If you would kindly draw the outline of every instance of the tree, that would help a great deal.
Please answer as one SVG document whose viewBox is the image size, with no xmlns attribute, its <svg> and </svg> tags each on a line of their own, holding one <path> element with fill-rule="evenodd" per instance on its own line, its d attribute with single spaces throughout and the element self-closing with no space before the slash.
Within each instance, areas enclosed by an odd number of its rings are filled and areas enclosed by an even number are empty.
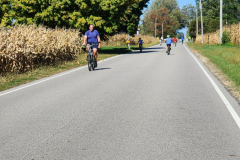
<svg viewBox="0 0 240 160">
<path fill-rule="evenodd" d="M 4 14 L 3 13 L 2 4 L 0 7 L 0 22 L 1 24 L 1 20 Z"/>
<path fill-rule="evenodd" d="M 196 8 L 190 4 L 186 5 L 185 4 L 181 10 L 181 14 L 184 16 L 182 17 L 184 22 L 182 22 L 186 25 L 184 26 L 189 26 L 191 20 L 192 21 L 196 16 Z"/>
<path fill-rule="evenodd" d="M 182 37 L 184 37 L 184 33 L 180 32 L 177 32 L 177 34 L 176 38 L 179 39 Z"/>
<path fill-rule="evenodd" d="M 162 22 L 163 24 L 163 28 L 165 37 L 167 34 L 171 35 L 175 35 L 176 30 L 175 30 L 174 26 L 176 25 L 175 21 L 169 17 L 168 10 L 167 8 L 159 8 L 161 9 L 154 10 L 149 16 L 149 18 L 143 21 L 143 26 L 146 31 L 146 29 L 148 30 L 150 34 L 154 35 L 155 31 L 155 20 L 157 20 L 156 26 L 157 26 L 156 34 L 160 37 L 162 37 Z"/>
<path fill-rule="evenodd" d="M 31 0 L 11 0 L 10 10 L 8 12 L 9 16 L 5 18 L 9 21 L 3 24 L 3 25 L 7 26 L 14 19 L 16 20 L 16 24 L 35 24 L 39 25 L 43 24 L 50 27 L 60 26 L 61 27 L 74 28 L 78 28 L 81 32 L 85 32 L 88 28 L 90 24 L 93 24 L 100 33 L 102 38 L 106 38 L 106 35 L 111 35 L 117 33 L 115 32 L 122 29 L 132 32 L 133 28 L 136 28 L 139 20 L 138 20 L 141 13 L 141 10 L 149 0 L 133 0 L 129 1 L 123 0 L 90 0 L 92 1 L 86 0 L 37 0 L 39 1 Z"/>
<path fill-rule="evenodd" d="M 223 21 L 228 21 L 229 24 L 236 23 L 240 21 L 240 16 L 239 18 L 240 13 L 240 9 L 239 4 L 240 6 L 240 0 L 223 0 Z M 215 19 L 214 20 L 220 19 L 220 0 L 202 0 L 202 4 L 203 16 L 207 22 L 208 24 L 211 20 Z M 199 6 L 199 1 L 201 0 L 196 0 L 196 1 Z"/>
<path fill-rule="evenodd" d="M 155 22 L 154 18 L 155 19 L 157 16 L 157 29 L 161 32 L 162 23 L 164 23 L 162 20 L 166 18 L 170 20 L 163 25 L 167 25 L 163 28 L 168 28 L 167 31 L 168 33 L 172 35 L 176 35 L 176 32 L 177 30 L 185 27 L 185 23 L 183 20 L 183 16 L 176 0 L 154 0 L 151 6 L 144 12 L 144 16 L 143 23 L 144 30 L 148 32 L 148 34 L 152 34 L 152 36 L 154 32 L 154 28 L 153 24 L 149 23 L 149 21 L 151 22 Z M 160 12 L 166 12 L 167 10 L 167 15 L 163 18 L 164 17 L 160 18 L 165 14 Z M 171 27 L 170 28 L 166 27 L 166 26 L 171 25 Z M 164 35 L 168 35 L 166 34 L 164 33 Z"/>
<path fill-rule="evenodd" d="M 240 0 L 223 0 L 223 19 L 228 21 L 229 24 L 236 23 L 238 23 L 240 19 L 238 18 L 240 18 L 238 14 L 239 10 Z"/>
<path fill-rule="evenodd" d="M 124 17 L 121 18 L 121 22 L 119 27 L 118 30 L 120 32 L 127 32 L 131 35 L 135 34 L 137 28 L 140 20 L 140 16 L 142 15 L 142 11 L 144 7 L 147 7 L 147 4 L 149 0 L 142 0 L 137 3 L 133 4 L 134 5 L 128 7 L 128 9 L 125 13 Z"/>
<path fill-rule="evenodd" d="M 214 32 L 219 29 L 220 29 L 220 20 L 216 19 L 211 19 L 213 20 L 210 20 L 207 26 L 208 26 L 208 31 L 209 33 Z"/>
<path fill-rule="evenodd" d="M 192 22 L 191 20 L 188 31 L 188 35 L 191 37 L 196 38 L 196 20 L 193 20 Z M 203 33 L 208 33 L 208 24 L 206 23 L 206 19 L 203 19 Z M 201 20 L 199 17 L 198 22 L 198 34 L 201 34 Z"/>
<path fill-rule="evenodd" d="M 0 0 L 0 25 L 2 26 L 11 25 L 11 20 L 9 18 L 9 12 L 11 7 L 10 2 L 10 0 Z"/>
</svg>

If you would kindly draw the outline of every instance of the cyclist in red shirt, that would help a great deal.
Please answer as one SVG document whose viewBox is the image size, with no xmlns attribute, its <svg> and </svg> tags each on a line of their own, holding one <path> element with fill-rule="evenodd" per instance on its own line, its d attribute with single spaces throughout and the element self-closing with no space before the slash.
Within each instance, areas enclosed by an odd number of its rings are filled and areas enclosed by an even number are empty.
<svg viewBox="0 0 240 160">
<path fill-rule="evenodd" d="M 176 48 L 177 42 L 177 38 L 174 38 L 174 43 Z"/>
</svg>

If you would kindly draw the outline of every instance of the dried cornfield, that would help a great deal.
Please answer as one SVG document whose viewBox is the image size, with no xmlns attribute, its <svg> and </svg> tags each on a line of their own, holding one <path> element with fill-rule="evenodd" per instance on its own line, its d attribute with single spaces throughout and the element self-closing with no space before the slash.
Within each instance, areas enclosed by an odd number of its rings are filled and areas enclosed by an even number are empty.
<svg viewBox="0 0 240 160">
<path fill-rule="evenodd" d="M 108 37 L 108 40 L 103 42 L 104 47 L 105 46 L 112 45 L 116 46 L 120 46 L 125 43 L 128 39 L 128 35 L 126 34 L 117 34 L 111 37 Z M 154 38 L 150 36 L 142 35 L 140 36 L 134 36 L 136 37 L 129 36 L 129 39 L 131 43 L 129 44 L 133 45 L 137 45 L 140 37 L 144 42 L 146 44 L 152 43 L 156 41 L 155 38 Z"/>
<path fill-rule="evenodd" d="M 223 31 L 229 32 L 230 34 L 231 39 L 231 43 L 235 44 L 236 45 L 240 46 L 240 22 L 239 24 L 235 24 L 226 26 L 223 27 Z M 214 44 L 219 44 L 220 42 L 220 30 L 217 30 L 216 32 L 204 34 L 203 37 L 204 43 L 207 44 L 211 45 Z M 201 35 L 198 35 L 196 39 L 197 44 L 198 43 L 202 43 L 202 39 Z"/>
<path fill-rule="evenodd" d="M 21 73 L 26 71 L 31 70 L 40 66 L 49 65 L 55 64 L 57 62 L 61 62 L 76 59 L 77 55 L 81 53 L 81 40 L 79 36 L 79 32 L 74 29 L 69 29 L 61 28 L 49 29 L 43 26 L 37 27 L 33 25 L 31 26 L 27 26 L 19 25 L 8 29 L 4 28 L 0 29 L 0 75 L 9 72 L 14 72 Z"/>
</svg>

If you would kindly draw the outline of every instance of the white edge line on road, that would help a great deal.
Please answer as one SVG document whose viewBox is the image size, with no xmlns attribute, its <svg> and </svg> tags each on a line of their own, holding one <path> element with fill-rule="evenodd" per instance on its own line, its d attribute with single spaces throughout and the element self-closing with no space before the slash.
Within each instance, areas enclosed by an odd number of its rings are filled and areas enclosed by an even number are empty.
<svg viewBox="0 0 240 160">
<path fill-rule="evenodd" d="M 34 82 L 28 85 L 15 89 L 14 89 L 10 91 L 5 92 L 5 93 L 0 94 L 0 97 L 16 91 L 21 90 L 25 88 L 27 88 L 41 83 L 49 80 L 54 79 L 58 77 L 60 77 L 67 74 L 83 69 L 87 67 L 86 65 L 75 69 L 69 70 L 71 71 L 66 71 L 63 73 L 59 73 L 58 75 L 54 76 L 55 75 L 48 77 L 50 78 L 43 79 L 45 80 L 41 80 L 39 81 L 34 83 Z M 119 55 L 105 59 L 102 61 L 98 63 L 100 63 L 104 61 L 110 60 L 111 59 L 121 56 L 123 54 Z M 4 92 L 3 90 L 2 92 Z"/>
<path fill-rule="evenodd" d="M 194 59 L 200 67 L 211 83 L 221 98 L 225 105 L 228 109 L 230 113 L 234 119 L 240 129 L 240 119 L 238 115 L 229 102 L 222 92 L 210 76 L 200 63 L 198 61 L 194 55 L 190 52 L 188 48 L 184 45 L 184 46 L 186 49 Z"/>
</svg>

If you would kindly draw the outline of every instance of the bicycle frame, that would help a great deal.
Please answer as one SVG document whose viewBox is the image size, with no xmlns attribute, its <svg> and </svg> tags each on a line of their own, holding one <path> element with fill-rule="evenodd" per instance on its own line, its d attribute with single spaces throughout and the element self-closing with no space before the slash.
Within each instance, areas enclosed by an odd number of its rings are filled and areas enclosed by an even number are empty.
<svg viewBox="0 0 240 160">
<path fill-rule="evenodd" d="M 89 71 L 96 69 L 95 68 L 95 62 L 96 64 L 95 59 L 93 52 L 93 48 L 91 47 L 96 46 L 98 46 L 98 44 L 93 44 L 85 46 L 88 47 L 88 67 Z"/>
</svg>

